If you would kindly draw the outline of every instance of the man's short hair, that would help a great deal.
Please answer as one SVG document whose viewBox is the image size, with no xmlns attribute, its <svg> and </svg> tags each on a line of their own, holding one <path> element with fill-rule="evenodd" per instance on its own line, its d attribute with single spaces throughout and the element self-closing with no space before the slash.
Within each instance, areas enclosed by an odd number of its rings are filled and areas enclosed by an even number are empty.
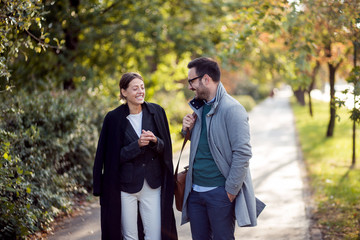
<svg viewBox="0 0 360 240">
<path fill-rule="evenodd" d="M 196 70 L 196 74 L 199 76 L 206 74 L 207 74 L 212 78 L 214 82 L 219 82 L 220 80 L 220 75 L 221 75 L 219 66 L 217 62 L 210 58 L 205 57 L 201 57 L 195 59 L 190 62 L 189 63 L 187 67 L 190 68 L 188 69 L 195 68 Z"/>
</svg>

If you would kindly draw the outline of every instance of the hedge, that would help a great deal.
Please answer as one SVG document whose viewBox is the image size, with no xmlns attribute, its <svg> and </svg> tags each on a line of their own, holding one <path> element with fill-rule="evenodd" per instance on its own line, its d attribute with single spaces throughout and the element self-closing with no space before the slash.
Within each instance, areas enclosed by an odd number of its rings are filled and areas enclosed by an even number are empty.
<svg viewBox="0 0 360 240">
<path fill-rule="evenodd" d="M 58 213 L 69 211 L 76 196 L 85 195 L 91 188 L 91 179 L 93 159 L 99 130 L 104 113 L 104 109 L 100 102 L 86 97 L 82 97 L 77 93 L 47 93 L 21 94 L 1 96 L 0 131 L 0 239 L 21 239 L 28 235 L 45 229 Z"/>
</svg>

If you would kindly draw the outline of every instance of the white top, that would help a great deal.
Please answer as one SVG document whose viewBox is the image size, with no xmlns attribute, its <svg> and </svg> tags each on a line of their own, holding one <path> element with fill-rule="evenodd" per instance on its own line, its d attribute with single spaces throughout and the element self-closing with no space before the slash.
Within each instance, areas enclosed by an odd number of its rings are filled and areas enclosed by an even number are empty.
<svg viewBox="0 0 360 240">
<path fill-rule="evenodd" d="M 138 114 L 129 114 L 127 117 L 127 118 L 130 122 L 133 128 L 137 134 L 139 138 L 140 138 L 142 127 L 142 111 Z"/>
</svg>

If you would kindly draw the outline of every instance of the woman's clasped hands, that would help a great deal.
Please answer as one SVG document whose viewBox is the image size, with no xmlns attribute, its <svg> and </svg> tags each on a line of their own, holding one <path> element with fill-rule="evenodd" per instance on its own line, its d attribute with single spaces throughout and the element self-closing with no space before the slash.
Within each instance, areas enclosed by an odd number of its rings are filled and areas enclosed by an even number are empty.
<svg viewBox="0 0 360 240">
<path fill-rule="evenodd" d="M 150 131 L 142 130 L 142 132 L 139 139 L 138 140 L 139 147 L 143 147 L 149 145 L 150 142 L 152 142 L 156 144 L 157 142 L 157 137 Z"/>
</svg>

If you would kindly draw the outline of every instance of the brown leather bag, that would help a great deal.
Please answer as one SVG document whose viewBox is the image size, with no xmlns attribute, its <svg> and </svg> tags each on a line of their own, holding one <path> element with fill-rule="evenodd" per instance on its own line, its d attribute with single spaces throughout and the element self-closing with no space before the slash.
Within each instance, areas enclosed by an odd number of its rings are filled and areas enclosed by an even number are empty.
<svg viewBox="0 0 360 240">
<path fill-rule="evenodd" d="M 188 166 L 184 167 L 184 169 L 182 172 L 178 173 L 179 162 L 180 162 L 182 152 L 184 148 L 187 141 L 189 140 L 190 136 L 190 131 L 188 130 L 184 139 L 182 147 L 180 153 L 179 158 L 175 172 L 174 177 L 175 183 L 175 187 L 174 191 L 175 199 L 176 209 L 181 212 L 183 204 L 185 187 L 186 177 L 188 170 Z"/>
</svg>

